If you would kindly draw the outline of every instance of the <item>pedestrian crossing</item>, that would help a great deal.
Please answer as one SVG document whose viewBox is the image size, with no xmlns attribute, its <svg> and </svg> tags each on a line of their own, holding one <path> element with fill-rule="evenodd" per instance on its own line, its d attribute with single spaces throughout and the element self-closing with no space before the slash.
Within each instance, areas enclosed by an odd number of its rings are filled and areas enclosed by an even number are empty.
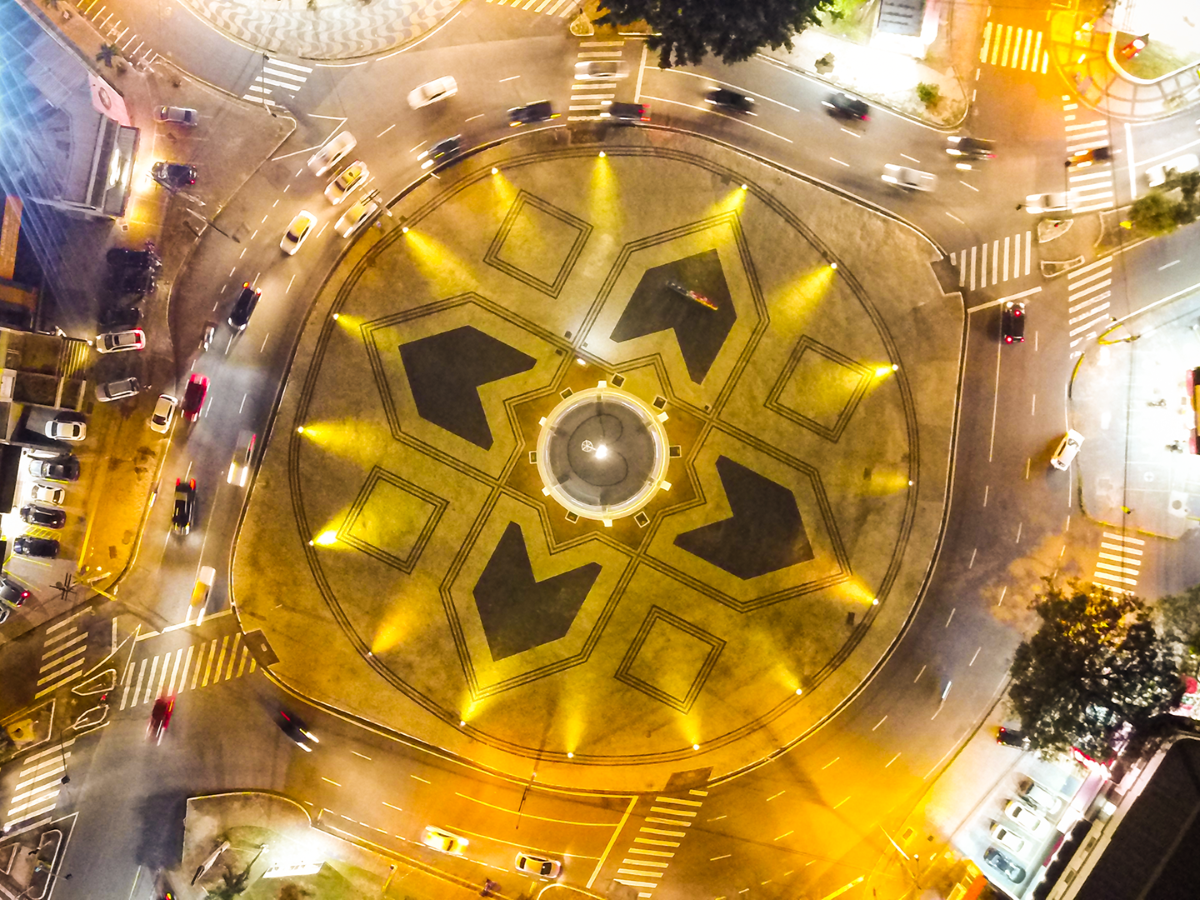
<svg viewBox="0 0 1200 900">
<path fill-rule="evenodd" d="M 312 68 L 275 59 L 269 59 L 263 62 L 260 73 L 248 88 L 242 99 L 268 106 L 278 108 L 282 105 L 271 98 L 278 90 L 283 90 L 293 94 L 303 86 L 312 72 Z"/>
<path fill-rule="evenodd" d="M 256 671 L 257 663 L 250 654 L 240 631 L 204 642 L 142 659 L 129 665 L 122 680 L 120 710 L 148 703 L 159 697 L 175 696 L 187 690 L 197 690 L 222 681 L 227 681 Z"/>
<path fill-rule="evenodd" d="M 609 79 L 602 81 L 573 81 L 569 110 L 568 121 L 579 121 L 599 119 L 604 109 L 614 101 L 618 79 Z M 577 57 L 580 61 L 609 60 L 621 60 L 625 41 L 585 41 L 580 41 Z"/>
<path fill-rule="evenodd" d="M 487 2 L 500 6 L 506 6 L 512 9 L 518 9 L 563 18 L 582 9 L 575 0 L 487 0 Z"/>
<path fill-rule="evenodd" d="M 1030 275 L 1032 254 L 1032 231 L 1028 230 L 950 254 L 951 264 L 959 270 L 959 287 L 975 290 Z"/>
<path fill-rule="evenodd" d="M 1098 558 L 1092 578 L 1094 583 L 1109 590 L 1130 593 L 1136 585 L 1143 559 L 1145 541 L 1109 532 L 1103 532 Z"/>
<path fill-rule="evenodd" d="M 979 61 L 989 65 L 1011 68 L 1038 74 L 1047 74 L 1050 53 L 1042 45 L 1048 44 L 1042 31 L 1038 30 L 990 22 L 985 25 Z"/>
<path fill-rule="evenodd" d="M 1111 160 L 1097 160 L 1087 167 L 1070 170 L 1067 176 L 1072 213 L 1082 213 L 1112 208 L 1114 204 L 1114 173 Z M 1109 144 L 1108 123 L 1103 118 L 1087 122 L 1077 121 L 1076 105 L 1067 94 L 1063 96 L 1068 156 L 1082 150 L 1104 147 Z"/>
<path fill-rule="evenodd" d="M 86 630 L 80 627 L 80 618 L 84 613 L 78 613 L 71 617 L 48 627 L 42 650 L 36 687 L 35 699 L 40 699 L 79 678 L 83 672 L 88 634 Z"/>
<path fill-rule="evenodd" d="M 681 842 L 696 819 L 707 791 L 689 790 L 689 798 L 655 797 L 650 812 L 620 863 L 615 881 L 638 890 L 637 897 L 643 900 L 650 898 L 665 874 Z"/>
<path fill-rule="evenodd" d="M 66 773 L 66 760 L 71 757 L 70 747 L 75 743 L 73 738 L 26 757 L 18 774 L 4 819 L 2 829 L 6 834 L 13 826 L 53 811 L 56 807 Z"/>
<path fill-rule="evenodd" d="M 130 27 L 123 24 L 116 10 L 110 9 L 108 3 L 100 0 L 92 0 L 79 6 L 80 12 L 94 24 L 108 45 L 115 47 L 119 51 L 116 55 L 128 60 L 136 65 L 144 65 L 157 60 L 157 53 L 144 42 Z M 66 16 L 68 12 L 64 9 L 61 14 Z"/>
<path fill-rule="evenodd" d="M 1111 312 L 1112 257 L 1105 257 L 1094 262 L 1068 272 L 1068 334 L 1073 357 L 1080 354 L 1074 349 L 1083 341 L 1097 337 L 1112 320 Z"/>
</svg>

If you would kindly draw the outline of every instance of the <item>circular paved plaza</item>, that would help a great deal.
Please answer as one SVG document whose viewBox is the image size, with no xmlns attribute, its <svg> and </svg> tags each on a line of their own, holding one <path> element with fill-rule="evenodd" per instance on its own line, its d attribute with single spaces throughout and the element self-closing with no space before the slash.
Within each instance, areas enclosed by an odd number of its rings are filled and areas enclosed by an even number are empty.
<svg viewBox="0 0 1200 900">
<path fill-rule="evenodd" d="M 942 523 L 962 332 L 961 302 L 941 294 L 929 267 L 937 252 L 908 228 L 700 139 L 636 131 L 614 133 L 604 145 L 567 143 L 559 133 L 528 136 L 461 162 L 396 204 L 382 228 L 368 230 L 334 272 L 310 314 L 236 547 L 233 588 L 244 628 L 264 632 L 282 681 L 309 696 L 506 771 L 523 771 L 535 762 L 544 781 L 610 786 L 632 770 L 729 772 L 758 760 L 826 719 L 880 662 L 919 597 Z"/>
</svg>

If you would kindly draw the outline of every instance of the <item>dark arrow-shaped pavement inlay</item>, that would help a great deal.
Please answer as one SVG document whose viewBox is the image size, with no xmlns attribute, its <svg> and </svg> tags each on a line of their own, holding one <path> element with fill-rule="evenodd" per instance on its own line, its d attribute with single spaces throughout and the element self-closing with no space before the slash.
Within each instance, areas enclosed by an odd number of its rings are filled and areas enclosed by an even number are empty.
<svg viewBox="0 0 1200 900">
<path fill-rule="evenodd" d="M 611 339 L 619 343 L 666 330 L 673 329 L 690 377 L 697 384 L 702 383 L 737 319 L 717 251 L 710 250 L 646 270 L 611 335 Z M 679 293 L 678 286 L 703 296 L 715 309 Z"/>
<path fill-rule="evenodd" d="M 789 489 L 721 455 L 716 462 L 716 467 L 732 512 L 732 517 L 677 535 L 675 542 L 677 546 L 741 579 L 748 579 L 813 559 L 814 555 L 793 494 Z"/>
<path fill-rule="evenodd" d="M 404 344 L 399 348 L 417 410 L 422 418 L 486 450 L 492 446 L 493 438 L 478 391 L 479 386 L 531 369 L 536 363 L 535 359 L 471 326 L 465 326 Z"/>
<path fill-rule="evenodd" d="M 521 528 L 517 523 L 509 523 L 474 589 L 474 597 L 493 660 L 498 660 L 559 639 L 566 635 L 602 568 L 600 563 L 590 563 L 539 582 L 535 579 Z"/>
</svg>

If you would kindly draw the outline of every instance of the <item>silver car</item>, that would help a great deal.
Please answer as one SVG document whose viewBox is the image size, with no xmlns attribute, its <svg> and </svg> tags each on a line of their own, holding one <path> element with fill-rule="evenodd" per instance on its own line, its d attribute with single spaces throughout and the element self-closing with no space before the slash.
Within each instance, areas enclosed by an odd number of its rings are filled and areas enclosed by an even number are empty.
<svg viewBox="0 0 1200 900">
<path fill-rule="evenodd" d="M 140 385 L 136 378 L 131 377 L 103 384 L 97 385 L 96 390 L 97 399 L 101 402 L 108 402 L 135 396 L 140 390 Z"/>
<path fill-rule="evenodd" d="M 158 121 L 168 123 L 193 127 L 198 124 L 198 113 L 195 109 L 171 106 L 163 106 L 158 109 L 157 116 Z"/>
</svg>

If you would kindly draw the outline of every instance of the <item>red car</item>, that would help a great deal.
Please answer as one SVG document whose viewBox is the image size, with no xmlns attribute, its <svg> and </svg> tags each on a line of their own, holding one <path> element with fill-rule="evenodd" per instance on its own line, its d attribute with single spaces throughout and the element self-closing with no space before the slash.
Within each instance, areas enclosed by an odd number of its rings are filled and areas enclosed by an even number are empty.
<svg viewBox="0 0 1200 900">
<path fill-rule="evenodd" d="M 174 698 L 160 697 L 155 701 L 147 731 L 147 740 L 160 744 L 169 724 L 173 710 Z"/>
<path fill-rule="evenodd" d="M 193 374 L 190 379 L 185 391 L 182 408 L 183 415 L 190 421 L 195 422 L 200 415 L 209 386 L 209 379 L 203 375 Z"/>
</svg>

